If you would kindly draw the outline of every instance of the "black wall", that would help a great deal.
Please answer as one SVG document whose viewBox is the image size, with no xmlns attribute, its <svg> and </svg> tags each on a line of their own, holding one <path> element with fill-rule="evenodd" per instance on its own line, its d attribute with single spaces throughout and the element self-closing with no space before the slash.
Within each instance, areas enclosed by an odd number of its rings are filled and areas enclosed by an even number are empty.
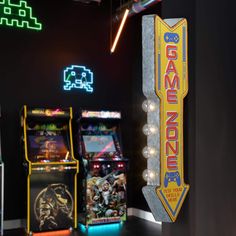
<svg viewBox="0 0 236 236">
<path fill-rule="evenodd" d="M 236 22 L 234 18 L 234 9 L 232 1 L 211 1 L 198 0 L 194 1 L 182 0 L 164 0 L 161 5 L 144 12 L 143 14 L 158 14 L 163 18 L 176 18 L 185 17 L 188 21 L 189 36 L 188 40 L 189 48 L 189 92 L 184 102 L 184 132 L 185 182 L 190 184 L 190 190 L 181 210 L 176 222 L 172 224 L 163 223 L 163 236 L 220 236 L 224 235 L 235 236 L 236 226 L 234 222 L 234 213 L 236 209 L 235 199 L 236 195 L 235 185 L 236 173 L 234 169 L 236 162 L 234 156 L 235 137 L 236 130 L 235 121 L 235 94 L 236 84 L 234 68 L 236 50 L 233 41 L 236 35 Z M 132 54 L 133 61 L 132 72 L 132 149 L 133 153 L 132 160 L 132 206 L 140 209 L 149 210 L 141 192 L 142 186 L 146 184 L 141 177 L 142 171 L 146 165 L 146 160 L 142 157 L 141 152 L 146 140 L 141 130 L 143 125 L 146 121 L 146 116 L 140 106 L 143 100 L 141 74 L 142 70 L 141 59 L 141 14 L 133 17 L 129 22 L 132 26 L 132 32 L 135 36 Z"/>
<path fill-rule="evenodd" d="M 131 69 L 128 45 L 121 42 L 118 46 L 119 53 L 110 56 L 110 8 L 108 0 L 99 6 L 94 4 L 89 6 L 84 6 L 73 1 L 63 0 L 58 1 L 54 0 L 28 0 L 28 5 L 32 7 L 33 13 L 43 25 L 43 30 L 38 32 L 31 30 L 0 26 L 0 69 L 1 73 L 0 100 L 2 115 L 1 129 L 2 143 L 2 153 L 6 168 L 5 179 L 5 220 L 24 218 L 26 214 L 24 207 L 26 182 L 23 178 L 22 160 L 20 156 L 20 125 L 19 112 L 24 104 L 39 107 L 73 107 L 75 119 L 80 108 L 87 109 L 118 110 L 122 112 L 123 119 L 122 123 L 124 152 L 126 156 L 131 157 L 131 113 L 130 109 L 132 100 L 131 87 Z M 63 91 L 63 85 L 62 81 L 63 69 L 72 64 L 84 65 L 94 71 L 94 94 L 88 94 L 82 91 Z"/>
<path fill-rule="evenodd" d="M 236 129 L 235 122 L 235 92 L 236 84 L 234 68 L 235 58 L 235 47 L 232 46 L 234 37 L 236 36 L 236 22 L 234 18 L 234 9 L 232 1 L 206 1 L 200 0 L 192 1 L 182 0 L 178 1 L 172 0 L 163 1 L 163 17 L 176 17 L 183 16 L 187 18 L 189 22 L 189 63 L 190 69 L 189 74 L 190 90 L 186 101 L 187 113 L 185 116 L 188 125 L 185 137 L 186 141 L 189 146 L 185 147 L 186 166 L 188 171 L 186 178 L 191 186 L 187 201 L 185 202 L 178 219 L 175 224 L 164 224 L 163 229 L 163 236 L 175 236 L 220 236 L 224 235 L 231 236 L 235 235 L 236 227 L 233 216 L 236 209 L 235 196 L 236 196 L 235 185 L 236 174 L 234 167 L 236 163 L 234 155 L 235 139 L 235 133 Z"/>
</svg>

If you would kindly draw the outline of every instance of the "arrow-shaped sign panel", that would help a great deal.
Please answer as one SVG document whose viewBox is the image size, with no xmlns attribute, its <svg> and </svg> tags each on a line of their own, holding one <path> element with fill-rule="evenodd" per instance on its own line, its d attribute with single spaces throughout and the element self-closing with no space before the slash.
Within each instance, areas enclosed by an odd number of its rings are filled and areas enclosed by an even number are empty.
<svg viewBox="0 0 236 236">
<path fill-rule="evenodd" d="M 189 185 L 184 183 L 183 150 L 183 101 L 188 91 L 188 77 L 187 44 L 187 23 L 186 19 L 170 19 L 163 21 L 160 17 L 156 16 L 154 18 L 154 76 L 154 90 L 160 102 L 159 111 L 160 116 L 159 119 L 160 127 L 159 125 L 160 139 L 158 145 L 160 149 L 160 186 L 157 186 L 156 193 L 158 200 L 158 205 L 162 204 L 159 208 L 163 207 L 170 218 L 170 222 L 174 222 L 177 217 L 189 189 Z M 149 201 L 146 190 L 145 198 Z M 153 209 L 154 213 L 157 210 Z M 161 220 L 159 215 L 158 219 Z"/>
<path fill-rule="evenodd" d="M 188 191 L 189 186 L 184 183 L 183 162 L 183 100 L 188 91 L 187 64 L 187 22 L 185 18 L 181 20 L 172 27 L 158 17 L 156 17 L 155 27 L 156 39 L 156 73 L 156 92 L 161 101 L 160 110 L 160 118 L 161 128 L 160 132 L 161 168 L 161 186 L 157 190 L 157 194 L 172 220 L 175 221 L 181 207 Z"/>
</svg>

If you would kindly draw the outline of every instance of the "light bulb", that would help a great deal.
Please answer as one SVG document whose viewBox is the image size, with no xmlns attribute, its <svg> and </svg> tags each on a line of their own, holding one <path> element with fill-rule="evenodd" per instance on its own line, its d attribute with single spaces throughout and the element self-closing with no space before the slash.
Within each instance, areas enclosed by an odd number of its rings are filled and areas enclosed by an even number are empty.
<svg viewBox="0 0 236 236">
<path fill-rule="evenodd" d="M 145 158 L 149 158 L 154 156 L 155 154 L 156 156 L 157 150 L 155 148 L 148 146 L 147 146 L 143 148 L 142 153 Z"/>
<path fill-rule="evenodd" d="M 152 182 L 154 179 L 156 175 L 156 172 L 148 169 L 145 169 L 142 174 L 143 179 L 148 182 Z"/>
<path fill-rule="evenodd" d="M 145 124 L 143 127 L 143 133 L 148 136 L 148 135 L 155 134 L 157 131 L 157 127 L 155 125 L 149 124 Z"/>
<path fill-rule="evenodd" d="M 142 109 L 146 112 L 150 112 L 155 110 L 157 106 L 156 105 L 154 101 L 149 99 L 145 100 L 142 104 Z"/>
<path fill-rule="evenodd" d="M 148 181 L 148 171 L 149 170 L 145 169 L 142 174 L 143 179 L 146 181 Z"/>
</svg>

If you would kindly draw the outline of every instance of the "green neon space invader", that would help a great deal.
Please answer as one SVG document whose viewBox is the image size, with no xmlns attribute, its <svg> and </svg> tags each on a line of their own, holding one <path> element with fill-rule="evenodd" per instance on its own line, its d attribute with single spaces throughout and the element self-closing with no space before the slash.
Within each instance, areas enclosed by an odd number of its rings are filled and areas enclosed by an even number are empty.
<svg viewBox="0 0 236 236">
<path fill-rule="evenodd" d="M 36 30 L 41 30 L 42 28 L 42 24 L 38 22 L 37 18 L 32 16 L 32 8 L 28 6 L 27 7 L 27 2 L 24 0 L 19 0 L 19 4 L 15 4 L 11 3 L 11 0 L 0 0 L 0 25 L 13 26 L 11 27 L 26 28 Z"/>
</svg>

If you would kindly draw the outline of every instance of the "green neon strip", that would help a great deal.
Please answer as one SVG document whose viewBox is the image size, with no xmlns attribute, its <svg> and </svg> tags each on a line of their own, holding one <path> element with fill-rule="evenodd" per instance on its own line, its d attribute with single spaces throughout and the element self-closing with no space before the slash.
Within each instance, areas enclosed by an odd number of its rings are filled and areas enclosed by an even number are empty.
<svg viewBox="0 0 236 236">
<path fill-rule="evenodd" d="M 70 80 L 71 76 L 71 74 L 69 74 L 65 80 L 67 81 Z"/>
<path fill-rule="evenodd" d="M 22 28 L 26 28 L 34 30 L 42 30 L 42 24 L 38 22 L 37 18 L 32 16 L 32 8 L 28 6 L 27 7 L 27 2 L 24 0 L 20 0 L 18 4 L 12 4 L 10 0 L 0 0 L 0 25 L 4 25 L 14 27 Z"/>
</svg>

